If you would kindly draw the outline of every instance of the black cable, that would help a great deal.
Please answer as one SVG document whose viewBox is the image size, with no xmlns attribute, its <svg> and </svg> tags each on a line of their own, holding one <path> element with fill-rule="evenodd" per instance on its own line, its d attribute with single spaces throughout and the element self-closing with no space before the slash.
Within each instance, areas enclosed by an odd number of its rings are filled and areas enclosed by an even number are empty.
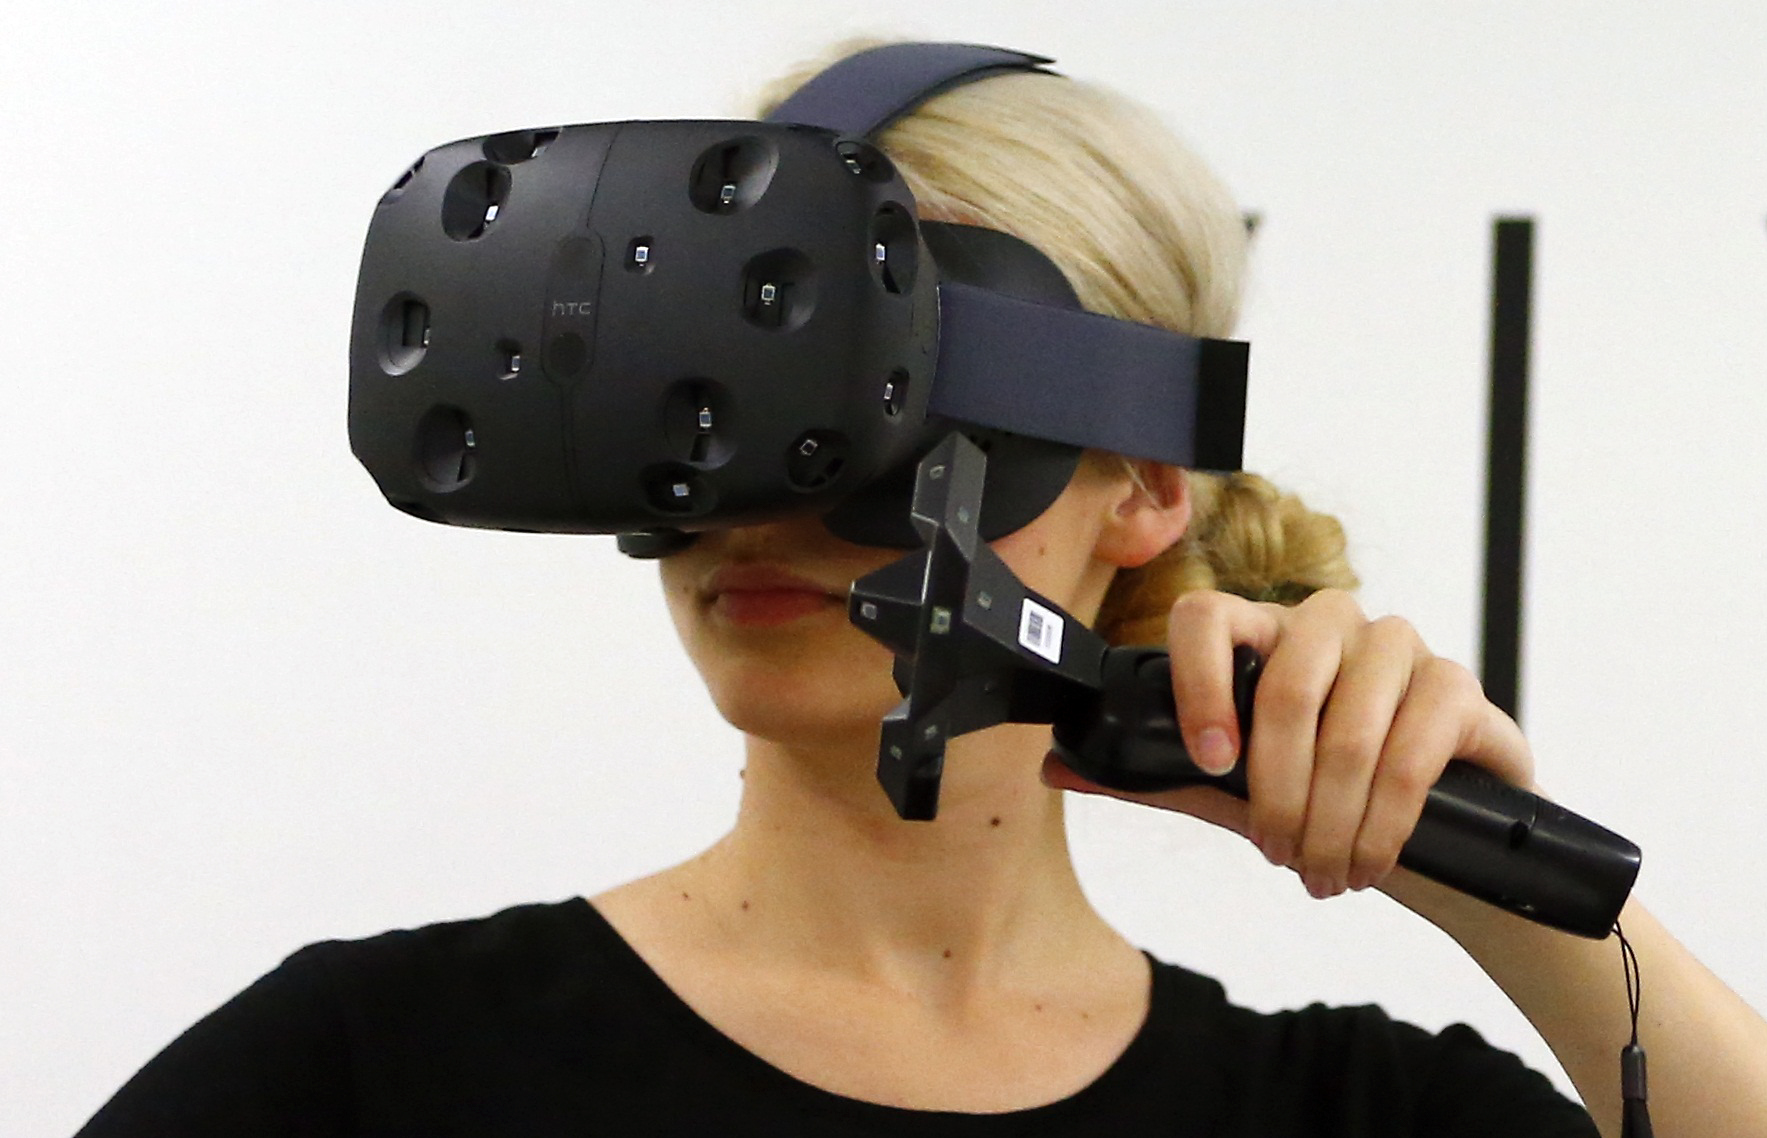
<svg viewBox="0 0 1767 1138">
<path fill-rule="evenodd" d="M 1648 1110 L 1645 1053 L 1638 1040 L 1638 1026 L 1642 997 L 1642 974 L 1635 950 L 1625 936 L 1620 924 L 1617 920 L 1613 932 L 1619 937 L 1631 1025 L 1630 1040 L 1621 1052 L 1622 1116 L 1621 1138 L 1654 1138 Z"/>
</svg>

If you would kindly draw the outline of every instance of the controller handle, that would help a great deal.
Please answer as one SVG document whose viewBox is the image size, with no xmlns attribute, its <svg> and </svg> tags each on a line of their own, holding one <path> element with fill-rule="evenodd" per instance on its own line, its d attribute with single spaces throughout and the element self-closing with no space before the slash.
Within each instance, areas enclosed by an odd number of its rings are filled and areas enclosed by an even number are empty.
<svg viewBox="0 0 1767 1138">
<path fill-rule="evenodd" d="M 1547 800 L 1513 786 L 1468 761 L 1454 759 L 1428 794 L 1417 828 L 1401 850 L 1399 864 L 1433 880 L 1544 925 L 1594 939 L 1604 939 L 1612 929 L 1640 869 L 1640 849 L 1626 839 Z M 1189 785 L 1211 785 L 1244 800 L 1248 797 L 1244 762 L 1220 777 L 1205 773 L 1192 762 L 1179 733 L 1167 651 L 1151 648 L 1110 648 L 1103 659 L 1103 687 L 1094 706 L 1066 711 L 1055 723 L 1055 752 L 1074 772 L 1109 788 L 1133 792 L 1159 791 Z M 1263 661 L 1253 649 L 1235 648 L 1235 699 L 1243 739 L 1250 733 L 1253 697 Z"/>
</svg>

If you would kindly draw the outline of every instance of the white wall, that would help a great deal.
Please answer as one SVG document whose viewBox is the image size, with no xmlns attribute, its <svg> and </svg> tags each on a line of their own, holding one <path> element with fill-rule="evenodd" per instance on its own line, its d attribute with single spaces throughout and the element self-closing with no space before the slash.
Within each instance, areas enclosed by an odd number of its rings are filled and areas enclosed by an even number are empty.
<svg viewBox="0 0 1767 1138">
<path fill-rule="evenodd" d="M 921 1 L 606 3 L 191 3 L 43 5 L 10 12 L 0 36 L 0 409 L 0 1136 L 67 1134 L 168 1038 L 301 944 L 594 891 L 695 850 L 719 833 L 735 802 L 738 749 L 676 652 L 647 567 L 620 559 L 608 540 L 487 534 L 419 524 L 385 507 L 345 440 L 346 337 L 359 245 L 373 200 L 413 156 L 442 141 L 504 128 L 626 117 L 727 116 L 762 78 L 851 30 L 1000 43 L 1054 54 L 1070 74 L 1108 81 L 1161 109 L 1264 215 L 1246 334 L 1255 342 L 1249 462 L 1346 519 L 1371 610 L 1409 615 L 1439 651 L 1471 662 L 1476 644 L 1489 218 L 1510 210 L 1540 218 L 1525 720 L 1554 793 L 1645 847 L 1641 896 L 1756 1007 L 1767 1005 L 1764 711 L 1767 439 L 1767 9 L 1756 3 L 1169 3 L 1138 5 Z M 1074 823 L 1087 882 L 1104 909 L 1153 950 L 1224 978 L 1242 1003 L 1377 1000 L 1427 1026 L 1463 1019 L 1556 1074 L 1524 1022 L 1451 943 L 1377 896 L 1317 904 L 1243 845 L 1187 820 L 1086 803 Z"/>
</svg>

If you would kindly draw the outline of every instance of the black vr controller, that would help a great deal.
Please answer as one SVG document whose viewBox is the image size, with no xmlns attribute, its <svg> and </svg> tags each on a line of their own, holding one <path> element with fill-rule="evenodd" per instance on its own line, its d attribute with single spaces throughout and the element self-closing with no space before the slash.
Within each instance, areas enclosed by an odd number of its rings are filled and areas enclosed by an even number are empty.
<svg viewBox="0 0 1767 1138">
<path fill-rule="evenodd" d="M 906 703 L 885 722 L 878 774 L 903 818 L 933 817 L 946 737 L 1004 721 L 1055 723 L 1057 745 L 1077 771 L 1109 786 L 1142 790 L 1200 779 L 1179 743 L 1157 652 L 1110 650 L 1056 606 L 1027 592 L 982 543 L 1020 529 L 1057 498 L 1086 447 L 1200 469 L 1239 469 L 1246 394 L 1246 344 L 1192 337 L 1082 311 L 1060 270 L 1034 247 L 1001 232 L 922 220 L 907 184 L 870 138 L 927 98 L 962 82 L 1042 70 L 1046 58 L 967 45 L 899 44 L 852 56 L 812 79 L 764 122 L 630 122 L 511 132 L 455 142 L 424 154 L 380 199 L 367 234 L 352 324 L 349 429 L 352 447 L 391 505 L 432 522 L 523 531 L 617 534 L 622 552 L 652 558 L 684 548 L 701 531 L 814 514 L 843 539 L 881 547 L 931 546 L 854 585 L 854 622 L 898 652 Z M 1529 795 L 1454 767 L 1405 853 L 1425 873 L 1545 923 L 1604 936 L 1638 872 L 1637 847 Z M 940 497 L 928 471 L 961 471 L 962 493 Z"/>
<path fill-rule="evenodd" d="M 1205 773 L 1191 760 L 1179 732 L 1168 653 L 1151 647 L 1112 647 L 1050 600 L 1026 588 L 977 533 L 988 459 L 970 440 L 953 433 L 921 462 L 912 508 L 913 522 L 927 547 L 854 583 L 848 608 L 853 622 L 898 654 L 897 680 L 906 700 L 884 719 L 877 775 L 902 818 L 934 818 L 948 739 L 1004 722 L 1053 724 L 1055 753 L 1076 773 L 1111 789 L 1142 792 L 1206 784 L 1245 800 L 1248 794 L 1244 761 L 1220 777 Z M 1600 940 L 1612 930 L 1640 869 L 1640 849 L 1621 836 L 1462 760 L 1453 760 L 1428 795 L 1421 818 L 1399 857 L 1401 866 L 1549 927 Z M 1243 645 L 1235 651 L 1234 687 L 1242 738 L 1250 736 L 1253 700 L 1263 661 Z"/>
</svg>

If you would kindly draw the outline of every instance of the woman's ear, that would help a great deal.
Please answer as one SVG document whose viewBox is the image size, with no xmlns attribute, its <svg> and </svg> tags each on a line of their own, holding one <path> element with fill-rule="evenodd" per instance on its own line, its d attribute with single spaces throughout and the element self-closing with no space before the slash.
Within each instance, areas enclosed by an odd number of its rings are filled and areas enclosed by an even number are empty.
<svg viewBox="0 0 1767 1138">
<path fill-rule="evenodd" d="M 1119 493 L 1115 495 L 1097 544 L 1097 556 L 1120 569 L 1140 568 L 1176 543 L 1183 536 L 1192 515 L 1188 480 L 1182 468 L 1145 460 L 1123 460 L 1128 474 L 1121 480 Z"/>
</svg>

